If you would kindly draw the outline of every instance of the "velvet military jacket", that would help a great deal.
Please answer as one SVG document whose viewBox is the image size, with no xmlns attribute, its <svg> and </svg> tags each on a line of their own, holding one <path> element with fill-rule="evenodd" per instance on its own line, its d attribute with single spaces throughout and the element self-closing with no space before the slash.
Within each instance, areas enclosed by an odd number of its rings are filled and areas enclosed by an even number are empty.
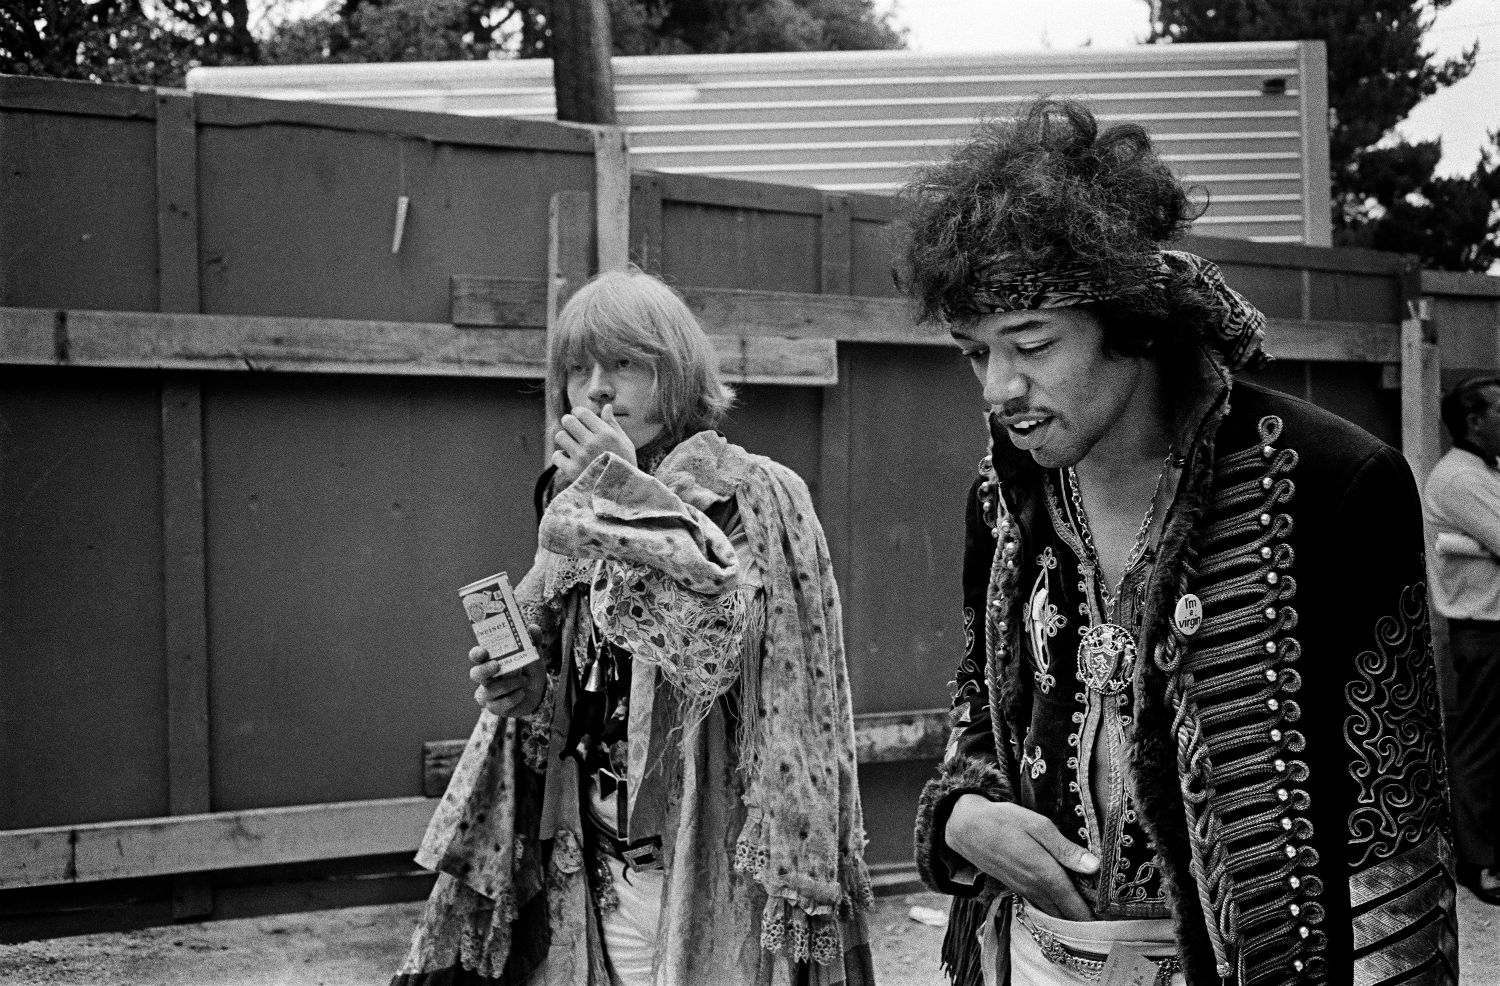
<svg viewBox="0 0 1500 986">
<path fill-rule="evenodd" d="M 1145 834 L 1152 886 L 1170 910 L 1189 986 L 1212 984 L 1456 982 L 1458 970 L 1450 819 L 1438 689 L 1430 644 L 1420 503 L 1410 470 L 1397 452 L 1351 424 L 1309 403 L 1248 384 L 1220 379 L 1186 438 L 1181 476 L 1151 566 L 1139 590 L 1138 650 L 1124 699 L 1133 822 Z M 964 583 L 967 650 L 957 673 L 953 733 L 939 776 L 925 788 L 917 821 L 917 864 L 929 886 L 957 897 L 943 960 L 959 983 L 979 981 L 974 932 L 998 886 L 987 876 L 974 885 L 955 879 L 942 831 L 952 804 L 964 792 L 1019 803 L 1048 815 L 1070 840 L 1087 841 L 1061 795 L 1039 802 L 1034 777 L 1041 678 L 1033 654 L 1038 615 L 1027 611 L 1055 538 L 1045 473 L 999 434 L 968 499 Z M 1201 603 L 1201 622 L 1176 618 L 1190 595 Z"/>
</svg>

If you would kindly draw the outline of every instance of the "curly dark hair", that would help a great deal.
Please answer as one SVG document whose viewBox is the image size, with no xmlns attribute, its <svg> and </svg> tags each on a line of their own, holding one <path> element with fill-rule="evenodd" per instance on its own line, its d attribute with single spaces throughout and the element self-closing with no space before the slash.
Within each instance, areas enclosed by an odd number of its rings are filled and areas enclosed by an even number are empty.
<svg viewBox="0 0 1500 986">
<path fill-rule="evenodd" d="M 918 304 L 922 322 L 962 321 L 982 314 L 972 303 L 976 276 L 1013 269 L 1084 269 L 1093 284 L 1113 287 L 1122 295 L 1107 307 L 1127 324 L 1157 323 L 1184 308 L 1207 310 L 1186 282 L 1155 291 L 1134 290 L 1162 244 L 1178 238 L 1203 210 L 1194 206 L 1187 189 L 1157 156 L 1145 131 L 1136 124 L 1115 125 L 1102 132 L 1090 109 L 1071 100 L 1042 99 L 1028 105 L 1015 118 L 985 121 L 947 159 L 926 169 L 903 190 L 906 244 L 897 279 Z M 1148 340 L 1148 324 L 1109 340 L 1112 349 L 1127 351 Z"/>
</svg>

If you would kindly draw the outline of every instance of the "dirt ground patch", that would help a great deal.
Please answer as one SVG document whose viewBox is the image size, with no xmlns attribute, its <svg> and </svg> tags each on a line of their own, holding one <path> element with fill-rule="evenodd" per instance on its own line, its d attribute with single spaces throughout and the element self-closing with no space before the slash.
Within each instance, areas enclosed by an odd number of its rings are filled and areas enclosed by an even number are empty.
<svg viewBox="0 0 1500 986">
<path fill-rule="evenodd" d="M 0 981 L 10 986 L 376 986 L 386 982 L 403 952 L 421 904 L 408 903 L 205 923 L 58 939 L 0 947 Z M 877 982 L 902 986 L 948 986 L 936 963 L 943 930 L 913 921 L 907 916 L 913 906 L 946 909 L 944 897 L 923 893 L 880 898 L 870 923 Z M 1500 909 L 1480 904 L 1468 891 L 1459 889 L 1462 982 L 1467 986 L 1500 986 Z"/>
<path fill-rule="evenodd" d="M 183 925 L 0 946 L 0 982 L 10 986 L 376 986 L 387 982 L 404 952 L 422 904 L 407 903 Z M 928 986 L 947 986 L 947 980 L 937 967 L 937 957 L 944 930 L 915 922 L 907 916 L 913 906 L 946 909 L 945 898 L 926 893 L 880 898 L 869 923 L 878 982 Z"/>
</svg>

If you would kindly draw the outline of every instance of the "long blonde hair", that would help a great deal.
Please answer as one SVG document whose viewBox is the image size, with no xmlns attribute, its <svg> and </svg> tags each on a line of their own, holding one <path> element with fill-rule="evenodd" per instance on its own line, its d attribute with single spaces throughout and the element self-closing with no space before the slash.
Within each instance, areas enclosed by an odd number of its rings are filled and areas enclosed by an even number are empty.
<svg viewBox="0 0 1500 986">
<path fill-rule="evenodd" d="M 567 381 L 568 367 L 576 363 L 626 358 L 651 366 L 655 374 L 657 410 L 666 434 L 677 437 L 716 427 L 736 400 L 733 389 L 721 381 L 715 349 L 680 295 L 658 278 L 633 268 L 627 270 L 598 273 L 567 302 L 549 338 L 547 372 L 549 410 L 558 418 L 568 412 Z"/>
</svg>

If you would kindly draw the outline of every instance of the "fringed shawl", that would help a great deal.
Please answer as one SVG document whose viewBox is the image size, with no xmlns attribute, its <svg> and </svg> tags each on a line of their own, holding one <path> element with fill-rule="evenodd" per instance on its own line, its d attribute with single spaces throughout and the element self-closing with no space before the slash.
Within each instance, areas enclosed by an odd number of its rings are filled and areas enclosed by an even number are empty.
<svg viewBox="0 0 1500 986">
<path fill-rule="evenodd" d="M 538 562 L 516 589 L 523 608 L 539 617 L 552 637 L 578 632 L 562 624 L 602 615 L 598 599 L 570 614 L 565 603 L 602 560 L 596 592 L 607 588 L 615 607 L 639 600 L 678 612 L 651 632 L 600 626 L 635 659 L 629 731 L 632 814 L 659 819 L 668 874 L 657 952 L 657 983 L 766 983 L 790 977 L 793 962 L 809 962 L 812 983 L 864 983 L 870 975 L 863 911 L 871 902 L 855 764 L 852 705 L 844 653 L 839 599 L 827 546 L 804 483 L 788 469 L 705 431 L 682 442 L 649 478 L 613 456 L 601 456 L 549 506 L 540 528 Z M 529 904 L 518 895 L 527 857 L 548 856 L 549 981 L 602 986 L 595 927 L 588 900 L 556 865 L 558 855 L 576 853 L 566 797 L 577 798 L 577 770 L 556 757 L 567 723 L 569 673 L 553 682 L 551 706 L 509 732 L 483 714 L 428 832 L 417 860 L 444 873 L 436 895 L 456 882 L 472 896 L 469 909 L 518 916 Z M 510 835 L 527 827 L 515 799 L 528 732 L 551 735 L 529 745 L 548 745 L 546 787 L 540 845 L 524 850 Z M 483 938 L 490 953 L 460 962 L 466 970 L 482 965 L 495 982 L 526 981 L 500 974 L 519 936 L 501 932 L 492 916 Z M 440 923 L 429 913 L 398 982 L 435 982 L 411 974 L 449 962 L 430 948 Z M 740 560 L 704 512 L 733 496 L 743 525 L 749 558 Z M 714 699 L 737 682 L 741 701 L 736 750 L 723 751 L 723 719 Z M 726 626 L 760 644 L 745 653 L 734 647 L 694 652 L 685 637 L 723 635 Z M 764 625 L 729 603 L 744 582 L 761 587 Z M 655 809 L 643 802 L 654 777 L 665 789 Z M 564 977 L 550 976 L 559 957 L 575 971 Z M 672 751 L 674 770 L 660 770 L 662 750 Z"/>
</svg>

